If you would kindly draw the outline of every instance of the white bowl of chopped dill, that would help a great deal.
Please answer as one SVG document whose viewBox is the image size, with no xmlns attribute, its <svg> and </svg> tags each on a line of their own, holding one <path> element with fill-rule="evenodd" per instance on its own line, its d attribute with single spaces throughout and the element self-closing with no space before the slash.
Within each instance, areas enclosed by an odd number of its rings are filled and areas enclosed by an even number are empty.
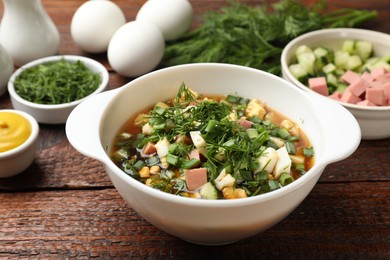
<svg viewBox="0 0 390 260">
<path fill-rule="evenodd" d="M 8 90 L 13 108 L 29 113 L 40 123 L 49 124 L 61 124 L 65 123 L 70 113 L 76 106 L 89 97 L 104 91 L 108 84 L 109 77 L 108 72 L 102 64 L 92 59 L 86 57 L 71 55 L 59 55 L 38 59 L 22 66 L 13 73 L 8 82 Z"/>
<path fill-rule="evenodd" d="M 113 184 L 130 206 L 152 224 L 172 235 L 197 244 L 217 245 L 226 244 L 252 236 L 273 226 L 291 213 L 307 196 L 328 164 L 342 160 L 354 152 L 360 143 L 360 127 L 350 112 L 338 104 L 299 89 L 277 76 L 255 69 L 237 65 L 204 63 L 197 63 L 170 67 L 158 70 L 140 77 L 117 89 L 104 92 L 88 99 L 75 108 L 68 118 L 65 129 L 68 140 L 79 152 L 102 162 Z"/>
</svg>

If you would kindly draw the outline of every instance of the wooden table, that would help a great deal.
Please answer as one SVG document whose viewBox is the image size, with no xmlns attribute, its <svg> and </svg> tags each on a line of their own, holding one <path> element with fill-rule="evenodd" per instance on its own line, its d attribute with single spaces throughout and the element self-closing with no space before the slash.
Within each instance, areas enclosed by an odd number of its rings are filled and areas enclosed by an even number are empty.
<svg viewBox="0 0 390 260">
<path fill-rule="evenodd" d="M 250 238 L 227 246 L 207 247 L 190 244 L 161 231 L 146 221 L 130 208 L 116 191 L 100 163 L 82 155 L 72 148 L 65 136 L 64 125 L 41 125 L 39 148 L 34 163 L 23 173 L 13 178 L 0 180 L 0 258 L 61 258 L 131 258 L 146 259 L 169 258 L 304 258 L 371 258 L 381 259 L 390 258 L 390 139 L 373 141 L 362 141 L 356 152 L 346 160 L 328 166 L 312 192 L 290 216 L 269 230 Z M 117 88 L 132 80 L 118 75 L 110 68 L 105 54 L 93 55 L 82 52 L 71 39 L 70 32 L 70 21 L 75 11 L 85 1 L 77 0 L 43 0 L 43 4 L 57 26 L 61 34 L 60 54 L 72 54 L 89 56 L 103 63 L 110 71 L 109 89 Z M 347 0 L 341 1 L 329 0 L 329 9 L 344 7 L 375 9 L 379 10 L 379 18 L 366 24 L 366 28 L 390 33 L 390 2 L 386 0 Z M 225 0 L 191 0 L 195 13 L 194 25 L 199 24 L 203 12 L 225 5 Z M 144 0 L 116 0 L 117 4 L 122 8 L 128 21 L 133 20 Z M 0 109 L 11 108 L 8 93 L 0 98 Z M 253 4 L 261 1 L 244 1 Z M 0 15 L 4 8 L 0 3 Z"/>
</svg>

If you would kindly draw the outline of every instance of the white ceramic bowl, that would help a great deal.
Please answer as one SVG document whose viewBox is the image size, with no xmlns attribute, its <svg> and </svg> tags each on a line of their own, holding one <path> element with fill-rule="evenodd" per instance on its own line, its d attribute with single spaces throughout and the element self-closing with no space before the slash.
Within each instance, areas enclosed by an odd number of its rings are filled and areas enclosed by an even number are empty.
<svg viewBox="0 0 390 260">
<path fill-rule="evenodd" d="M 83 102 L 70 114 L 66 124 L 66 134 L 70 142 L 78 151 L 103 163 L 110 178 L 117 190 L 133 209 L 157 227 L 175 236 L 194 243 L 213 245 L 230 243 L 256 234 L 278 223 L 297 207 L 313 188 L 325 167 L 330 163 L 344 159 L 355 151 L 360 141 L 360 129 L 354 117 L 340 105 L 296 88 L 286 81 L 276 76 L 254 69 L 235 65 L 219 64 L 188 64 L 163 69 L 141 76 L 120 88 L 102 93 Z M 118 131 L 131 116 L 156 103 L 174 97 L 182 82 L 199 93 L 216 95 L 237 94 L 245 97 L 258 98 L 264 101 L 272 108 L 290 118 L 300 125 L 309 137 L 316 151 L 316 162 L 309 172 L 291 184 L 278 190 L 259 196 L 241 199 L 213 201 L 180 197 L 151 188 L 130 177 L 119 169 L 110 159 L 109 154 L 114 138 Z"/>
<path fill-rule="evenodd" d="M 300 36 L 291 41 L 284 49 L 281 56 L 281 62 L 283 78 L 291 82 L 295 85 L 304 90 L 319 96 L 322 96 L 316 93 L 296 79 L 291 73 L 288 68 L 292 60 L 297 47 L 304 44 L 310 47 L 324 46 L 336 50 L 340 50 L 343 42 L 348 39 L 365 40 L 372 42 L 374 50 L 375 56 L 382 56 L 390 54 L 390 35 L 384 33 L 362 29 L 340 28 L 335 29 L 326 29 L 310 32 Z M 390 137 L 390 106 L 365 107 L 334 100 L 348 109 L 356 118 L 361 128 L 362 134 L 362 139 L 381 139 Z"/>
<path fill-rule="evenodd" d="M 22 111 L 15 110 L 9 109 L 3 109 L 5 110 L 0 110 L 0 112 L 9 112 L 17 114 L 27 119 L 31 126 L 31 133 L 27 140 L 20 145 L 10 150 L 4 152 L 0 152 L 0 178 L 12 177 L 20 173 L 28 168 L 34 160 L 37 148 L 39 130 L 39 126 L 36 120 L 30 115 Z"/>
<path fill-rule="evenodd" d="M 109 78 L 108 72 L 102 64 L 92 59 L 86 57 L 69 55 L 60 55 L 56 56 L 52 56 L 38 59 L 24 65 L 15 71 L 11 76 L 8 83 L 8 88 L 13 108 L 24 111 L 32 115 L 39 123 L 54 124 L 60 124 L 65 123 L 70 112 L 79 104 L 86 99 L 105 90 L 107 86 Z M 96 90 L 88 96 L 84 98 L 69 103 L 57 104 L 52 105 L 50 104 L 39 104 L 28 101 L 20 97 L 16 92 L 13 84 L 16 77 L 23 72 L 24 69 L 48 62 L 63 59 L 72 62 L 76 62 L 79 60 L 85 64 L 89 69 L 101 75 L 102 82 Z"/>
</svg>

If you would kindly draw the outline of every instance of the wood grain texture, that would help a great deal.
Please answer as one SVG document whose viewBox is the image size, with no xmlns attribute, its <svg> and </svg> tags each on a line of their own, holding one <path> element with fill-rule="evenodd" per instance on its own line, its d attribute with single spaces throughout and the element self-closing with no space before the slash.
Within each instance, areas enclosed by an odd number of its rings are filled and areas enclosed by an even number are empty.
<svg viewBox="0 0 390 260">
<path fill-rule="evenodd" d="M 117 192 L 107 176 L 101 163 L 80 154 L 70 145 L 65 135 L 64 125 L 41 125 L 39 150 L 34 163 L 24 172 L 16 177 L 0 180 L 0 259 L 88 259 L 92 258 L 109 259 L 196 259 L 204 258 L 253 259 L 287 258 L 292 259 L 311 259 L 315 257 L 321 259 L 390 259 L 390 139 L 374 141 L 362 141 L 355 153 L 345 160 L 329 165 L 310 194 L 293 213 L 272 228 L 251 238 L 227 246 L 211 247 L 197 246 L 178 239 L 154 227 L 130 208 Z M 75 11 L 85 1 L 79 0 L 41 0 L 61 33 L 60 54 L 84 55 L 96 59 L 105 65 L 110 72 L 109 89 L 119 88 L 133 79 L 115 74 L 107 61 L 106 54 L 92 55 L 80 50 L 70 37 L 70 21 Z M 390 33 L 390 2 L 386 0 L 346 0 L 342 1 L 328 0 L 328 10 L 347 7 L 378 10 L 379 18 L 365 24 L 365 28 Z M 202 22 L 202 14 L 210 10 L 215 10 L 227 4 L 225 0 L 190 0 L 194 10 L 194 28 Z M 133 20 L 145 0 L 116 0 L 116 4 L 122 8 L 128 21 Z M 11 108 L 10 97 L 6 94 L 0 97 L 0 109 Z M 254 6 L 263 1 L 255 0 L 241 1 Z M 304 4 L 313 4 L 315 0 L 303 0 Z M 4 7 L 0 0 L 0 16 Z"/>
</svg>

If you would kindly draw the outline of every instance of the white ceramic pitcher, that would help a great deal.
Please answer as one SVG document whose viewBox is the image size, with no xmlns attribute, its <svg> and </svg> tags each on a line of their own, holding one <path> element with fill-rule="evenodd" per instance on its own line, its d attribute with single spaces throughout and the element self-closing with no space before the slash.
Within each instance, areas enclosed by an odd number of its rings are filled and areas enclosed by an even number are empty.
<svg viewBox="0 0 390 260">
<path fill-rule="evenodd" d="M 7 88 L 7 84 L 8 80 L 13 72 L 14 68 L 14 65 L 11 57 L 3 46 L 0 43 L 0 96 L 5 93 L 5 92 Z"/>
<path fill-rule="evenodd" d="M 60 41 L 60 36 L 57 28 L 45 10 L 40 0 L 3 0 L 4 11 L 2 20 L 0 26 L 0 42 L 8 52 L 12 58 L 15 65 L 20 66 L 31 61 L 39 58 L 53 55 L 57 53 Z"/>
</svg>

